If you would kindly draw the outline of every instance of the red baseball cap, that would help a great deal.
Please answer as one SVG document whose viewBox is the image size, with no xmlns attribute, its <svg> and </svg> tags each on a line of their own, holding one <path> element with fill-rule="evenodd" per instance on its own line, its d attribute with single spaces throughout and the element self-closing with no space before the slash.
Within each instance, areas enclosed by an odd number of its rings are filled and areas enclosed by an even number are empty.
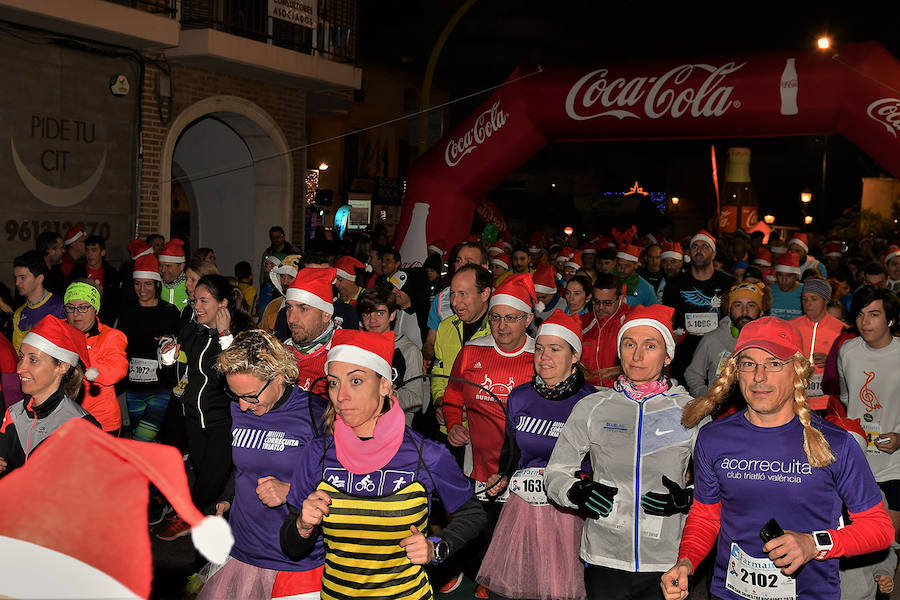
<svg viewBox="0 0 900 600">
<path fill-rule="evenodd" d="M 802 352 L 803 343 L 802 338 L 798 330 L 786 321 L 776 317 L 768 316 L 753 320 L 741 329 L 733 355 L 736 355 L 746 349 L 751 348 L 756 348 L 766 351 L 780 360 L 787 360 L 793 357 L 795 353 Z"/>
</svg>

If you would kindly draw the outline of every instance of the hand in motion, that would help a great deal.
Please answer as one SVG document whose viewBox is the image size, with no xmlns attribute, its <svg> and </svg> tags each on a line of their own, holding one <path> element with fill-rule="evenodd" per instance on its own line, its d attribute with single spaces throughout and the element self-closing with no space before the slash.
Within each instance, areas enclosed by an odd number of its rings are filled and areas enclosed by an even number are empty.
<svg viewBox="0 0 900 600">
<path fill-rule="evenodd" d="M 688 597 L 688 590 L 689 576 L 693 569 L 689 560 L 683 557 L 670 569 L 661 577 L 661 587 L 665 600 L 682 600 Z"/>
<path fill-rule="evenodd" d="M 226 305 L 217 309 L 215 317 L 215 323 L 217 331 L 222 332 L 230 329 L 231 322 L 231 315 Z"/>
<path fill-rule="evenodd" d="M 222 516 L 231 509 L 231 503 L 227 501 L 221 501 L 216 504 L 216 511 L 215 516 Z"/>
<path fill-rule="evenodd" d="M 776 566 L 781 568 L 782 574 L 791 575 L 815 556 L 816 552 L 815 542 L 811 533 L 800 533 L 792 531 L 786 531 L 783 535 L 769 541 L 763 547 L 763 551 L 767 553 Z"/>
<path fill-rule="evenodd" d="M 285 503 L 287 495 L 290 489 L 290 483 L 281 481 L 272 476 L 258 478 L 258 485 L 256 492 L 262 503 L 269 507 L 273 508 L 281 505 Z"/>
<path fill-rule="evenodd" d="M 887 432 L 885 433 L 881 433 L 879 437 L 875 439 L 875 446 L 881 451 L 892 455 L 900 446 L 900 435 L 892 432 Z M 878 441 L 883 440 L 885 441 Z"/>
<path fill-rule="evenodd" d="M 683 488 L 663 475 L 662 482 L 669 493 L 662 493 L 650 491 L 641 497 L 641 506 L 646 514 L 656 516 L 670 516 L 678 513 L 687 514 L 693 501 L 693 488 Z"/>
<path fill-rule="evenodd" d="M 469 441 L 470 437 L 468 429 L 462 425 L 458 424 L 452 426 L 448 432 L 448 440 L 452 446 L 459 447 L 464 445 Z"/>
<path fill-rule="evenodd" d="M 407 556 L 411 563 L 421 565 L 430 563 L 434 558 L 434 546 L 432 542 L 427 539 L 423 533 L 419 532 L 415 526 L 410 526 L 411 535 L 401 540 L 399 544 L 401 547 L 405 548 Z"/>
<path fill-rule="evenodd" d="M 315 490 L 304 501 L 302 507 L 301 514 L 297 521 L 297 526 L 298 530 L 303 537 L 308 537 L 313 528 L 321 523 L 324 517 L 330 514 L 330 509 L 331 499 L 328 494 L 320 490 Z"/>
<path fill-rule="evenodd" d="M 584 511 L 592 518 L 608 517 L 612 510 L 615 496 L 618 492 L 618 488 L 609 486 L 595 481 L 580 480 L 573 484 L 567 494 L 570 501 Z"/>
<path fill-rule="evenodd" d="M 508 478 L 505 476 L 502 477 L 498 474 L 494 474 L 489 477 L 485 484 L 485 492 L 487 496 L 494 497 L 500 495 L 506 488 L 508 484 Z"/>
</svg>

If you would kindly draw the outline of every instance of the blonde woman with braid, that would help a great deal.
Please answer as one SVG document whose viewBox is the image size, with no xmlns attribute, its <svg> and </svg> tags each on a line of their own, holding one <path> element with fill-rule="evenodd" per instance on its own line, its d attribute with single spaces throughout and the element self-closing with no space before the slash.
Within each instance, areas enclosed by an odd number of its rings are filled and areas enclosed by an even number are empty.
<svg viewBox="0 0 900 600">
<path fill-rule="evenodd" d="M 718 541 L 711 591 L 713 598 L 728 600 L 779 598 L 834 600 L 841 598 L 838 557 L 860 555 L 889 547 L 894 533 L 877 486 L 858 443 L 847 432 L 813 414 L 805 393 L 813 368 L 804 354 L 801 334 L 787 322 L 775 317 L 764 317 L 743 326 L 734 353 L 706 395 L 691 402 L 684 410 L 683 423 L 690 427 L 715 410 L 734 383 L 738 383 L 748 408 L 704 426 L 700 431 L 694 451 L 694 501 L 684 527 L 677 563 L 663 575 L 661 584 L 666 600 L 680 600 L 688 596 L 688 576 Z M 848 508 L 852 523 L 838 530 L 843 504 Z"/>
</svg>

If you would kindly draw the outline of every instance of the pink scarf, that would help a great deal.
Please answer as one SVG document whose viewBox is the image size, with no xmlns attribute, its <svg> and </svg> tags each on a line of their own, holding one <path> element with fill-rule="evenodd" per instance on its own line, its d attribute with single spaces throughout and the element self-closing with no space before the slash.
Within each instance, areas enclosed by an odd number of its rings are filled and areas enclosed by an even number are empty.
<svg viewBox="0 0 900 600">
<path fill-rule="evenodd" d="M 364 440 L 359 438 L 349 426 L 344 423 L 340 416 L 336 416 L 334 426 L 334 436 L 336 448 L 336 456 L 340 463 L 352 473 L 361 475 L 376 471 L 387 465 L 396 454 L 402 444 L 405 428 L 405 414 L 394 397 L 390 410 L 378 417 L 372 438 Z"/>
<path fill-rule="evenodd" d="M 618 377 L 614 385 L 614 389 L 624 393 L 633 400 L 637 401 L 641 401 L 647 398 L 664 392 L 668 390 L 670 386 L 669 379 L 662 373 L 656 380 L 636 385 L 623 374 Z"/>
</svg>

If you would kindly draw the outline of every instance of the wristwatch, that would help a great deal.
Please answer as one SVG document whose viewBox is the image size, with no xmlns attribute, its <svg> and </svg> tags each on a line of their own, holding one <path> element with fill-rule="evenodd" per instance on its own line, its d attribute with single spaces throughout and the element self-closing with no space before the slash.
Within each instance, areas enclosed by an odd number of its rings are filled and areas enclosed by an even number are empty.
<svg viewBox="0 0 900 600">
<path fill-rule="evenodd" d="M 442 538 L 436 536 L 432 536 L 427 539 L 432 542 L 434 546 L 434 557 L 432 564 L 438 565 L 446 561 L 449 556 L 449 545 L 447 541 Z"/>
<path fill-rule="evenodd" d="M 816 549 L 815 560 L 824 560 L 829 551 L 833 548 L 833 542 L 830 532 L 825 530 L 811 532 L 813 537 Z"/>
</svg>

